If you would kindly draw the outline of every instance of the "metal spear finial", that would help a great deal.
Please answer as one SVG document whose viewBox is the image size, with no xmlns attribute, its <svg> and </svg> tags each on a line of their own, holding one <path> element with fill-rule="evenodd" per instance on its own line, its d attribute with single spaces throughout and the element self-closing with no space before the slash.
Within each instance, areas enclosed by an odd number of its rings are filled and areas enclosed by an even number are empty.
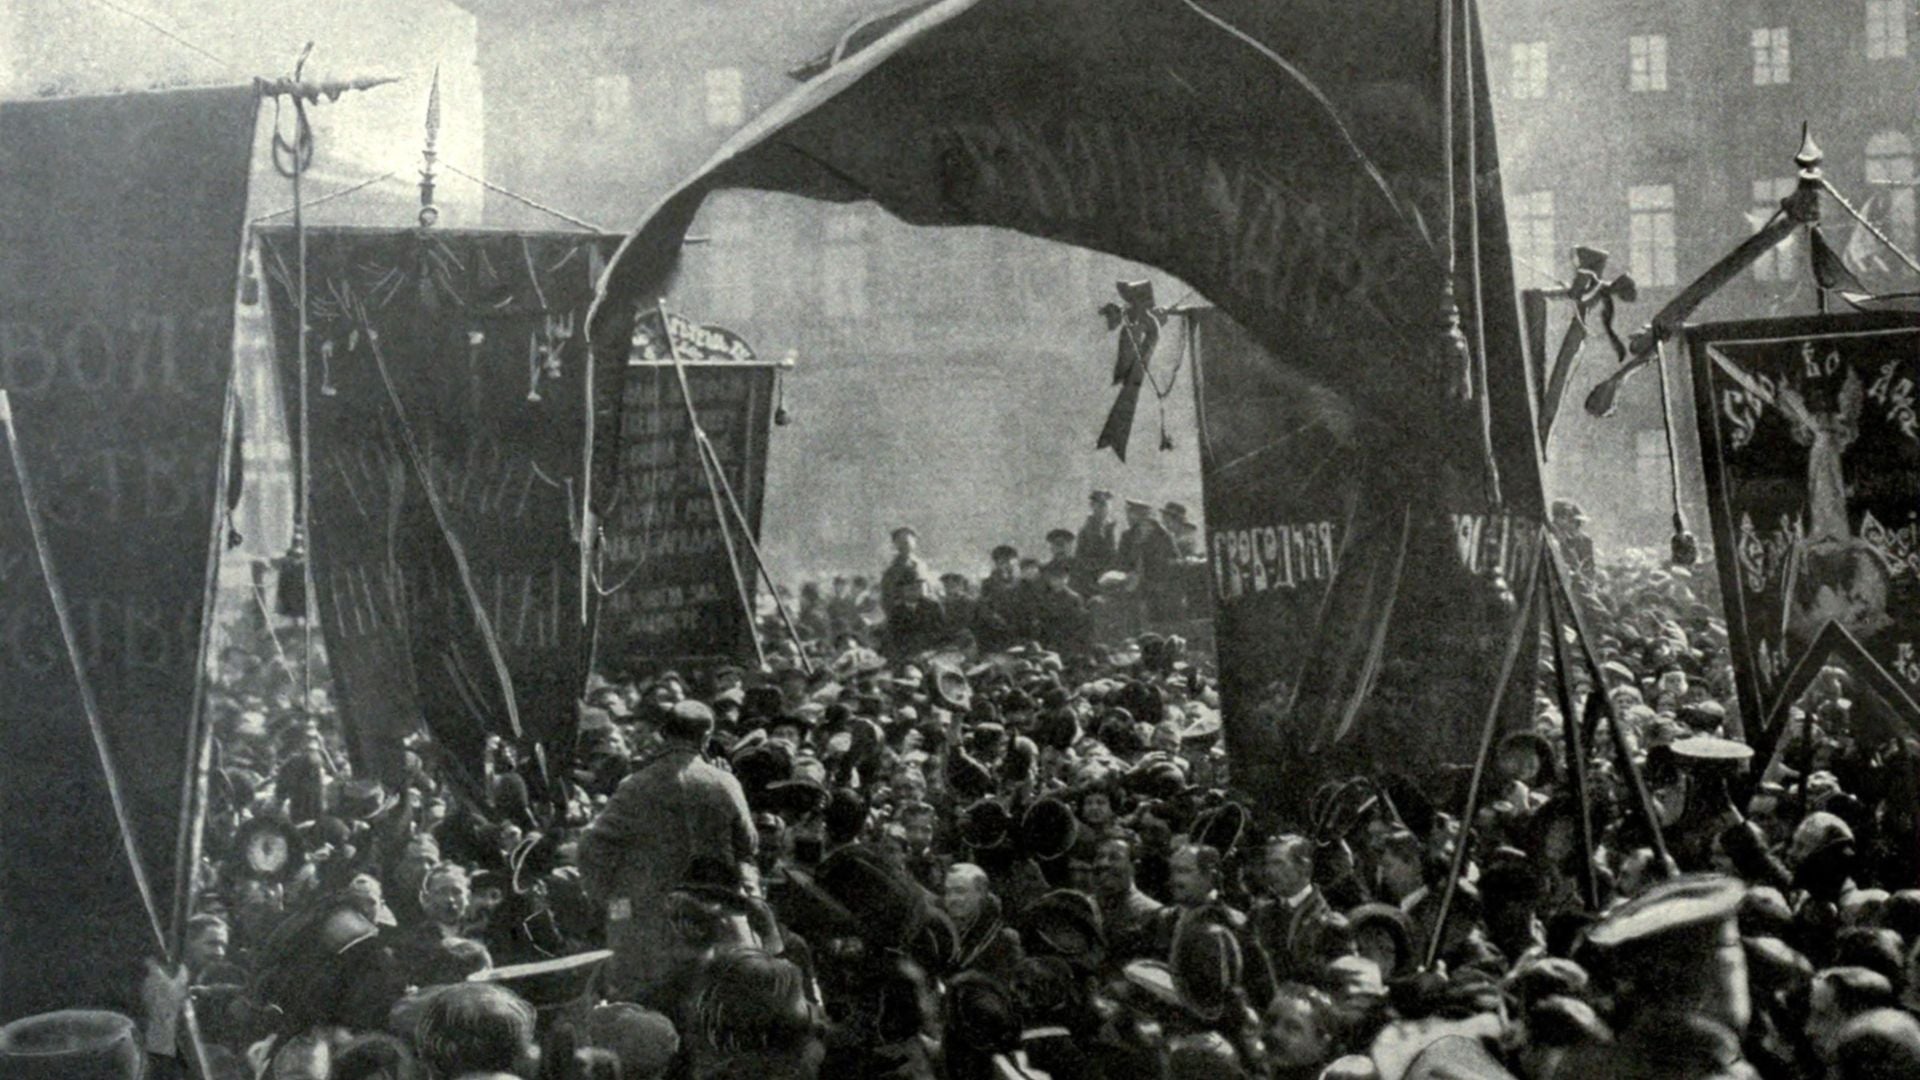
<svg viewBox="0 0 1920 1080">
<path fill-rule="evenodd" d="M 440 70 L 436 63 L 428 100 L 424 128 L 425 133 L 419 186 L 420 198 L 419 224 L 423 227 L 432 226 L 437 220 L 439 212 L 434 202 L 436 173 L 437 144 L 441 121 L 440 98 Z"/>
</svg>

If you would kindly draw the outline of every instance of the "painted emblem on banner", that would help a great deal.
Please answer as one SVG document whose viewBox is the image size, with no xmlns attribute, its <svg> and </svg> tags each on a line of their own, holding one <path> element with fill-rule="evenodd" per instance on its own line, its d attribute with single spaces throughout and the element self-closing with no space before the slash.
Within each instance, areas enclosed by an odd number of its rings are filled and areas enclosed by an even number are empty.
<svg viewBox="0 0 1920 1080">
<path fill-rule="evenodd" d="M 756 358 L 752 349 L 738 334 L 724 328 L 697 324 L 681 315 L 668 313 L 664 328 L 659 311 L 651 311 L 635 322 L 629 357 L 629 363 L 671 362 L 674 358 L 673 344 L 678 343 L 680 360 L 687 361 L 753 362 Z"/>
<path fill-rule="evenodd" d="M 1920 323 L 1911 316 L 1850 315 L 1772 320 L 1698 327 L 1688 330 L 1710 499 L 1732 632 L 1752 731 L 1772 708 L 1788 670 L 1836 627 L 1911 691 L 1920 687 L 1900 662 L 1920 637 L 1920 430 L 1912 399 L 1920 375 Z"/>
</svg>

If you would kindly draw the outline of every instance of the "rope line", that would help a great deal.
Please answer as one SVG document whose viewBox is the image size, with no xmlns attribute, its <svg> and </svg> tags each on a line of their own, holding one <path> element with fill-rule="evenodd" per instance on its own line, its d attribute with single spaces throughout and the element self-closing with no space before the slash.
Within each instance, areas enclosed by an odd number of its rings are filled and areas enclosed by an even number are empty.
<svg viewBox="0 0 1920 1080">
<path fill-rule="evenodd" d="M 1920 265 L 1889 238 L 1855 207 L 1828 181 L 1822 179 L 1820 182 L 1823 189 L 1836 200 L 1847 213 L 1868 230 L 1873 237 L 1892 252 L 1910 269 L 1920 274 Z"/>
<path fill-rule="evenodd" d="M 91 0 L 96 4 L 114 11 L 143 25 L 171 41 L 183 47 L 217 63 L 230 70 L 238 70 L 238 66 L 230 60 L 216 54 L 149 17 L 121 6 L 110 0 Z"/>
<path fill-rule="evenodd" d="M 438 163 L 448 171 L 480 185 L 484 188 L 576 226 L 600 234 L 609 233 L 604 228 L 501 186 L 493 182 L 465 171 L 451 163 L 443 160 Z"/>
<path fill-rule="evenodd" d="M 397 171 L 390 171 L 386 173 L 308 201 L 302 205 L 302 209 L 310 209 L 353 194 L 368 187 L 397 177 Z M 297 211 L 292 205 L 282 209 L 265 214 L 252 219 L 248 224 L 260 224 L 281 217 L 293 214 Z"/>
</svg>

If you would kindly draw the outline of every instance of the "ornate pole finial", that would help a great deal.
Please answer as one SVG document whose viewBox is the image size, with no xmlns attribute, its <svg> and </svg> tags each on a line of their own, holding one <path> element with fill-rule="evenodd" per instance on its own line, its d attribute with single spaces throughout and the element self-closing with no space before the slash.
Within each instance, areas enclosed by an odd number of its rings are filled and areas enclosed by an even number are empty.
<svg viewBox="0 0 1920 1080">
<path fill-rule="evenodd" d="M 437 145 L 441 122 L 439 67 L 436 63 L 428 100 L 424 128 L 425 134 L 419 188 L 420 201 L 419 224 L 423 227 L 430 227 L 437 222 L 439 211 L 434 201 L 436 175 Z"/>
<path fill-rule="evenodd" d="M 1801 146 L 1793 159 L 1803 172 L 1812 171 L 1817 175 L 1823 160 L 1823 153 L 1811 136 L 1809 123 L 1803 121 Z"/>
<path fill-rule="evenodd" d="M 1820 192 L 1826 186 L 1822 170 L 1823 153 L 1811 136 L 1809 124 L 1803 120 L 1801 144 L 1793 159 L 1798 169 L 1798 181 L 1795 192 L 1782 202 L 1783 207 L 1794 222 L 1810 226 L 1818 223 L 1820 216 Z"/>
</svg>

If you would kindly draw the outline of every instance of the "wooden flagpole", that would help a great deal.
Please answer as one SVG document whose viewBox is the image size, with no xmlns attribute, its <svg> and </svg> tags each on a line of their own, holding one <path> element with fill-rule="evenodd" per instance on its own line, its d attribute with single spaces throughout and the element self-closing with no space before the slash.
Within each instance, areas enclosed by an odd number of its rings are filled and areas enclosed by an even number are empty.
<svg viewBox="0 0 1920 1080">
<path fill-rule="evenodd" d="M 673 331 L 663 298 L 656 305 L 674 362 L 674 368 L 686 411 L 713 505 L 716 521 L 728 556 L 730 568 L 748 627 L 759 666 L 763 669 L 767 667 L 767 659 L 746 581 L 741 573 L 737 550 L 734 544 L 719 486 L 712 474 L 713 465 L 699 448 L 705 438 L 691 394 L 678 339 Z"/>
<path fill-rule="evenodd" d="M 1425 947 L 1423 970 L 1431 970 L 1436 962 L 1452 905 L 1466 858 L 1487 766 L 1491 757 L 1503 703 L 1513 675 L 1515 665 L 1535 609 L 1546 545 L 1544 527 L 1540 527 L 1534 538 L 1534 552 L 1525 586 L 1516 598 L 1515 615 L 1483 726 L 1478 750 L 1451 860 L 1448 878 L 1444 884 L 1433 932 Z"/>
</svg>

